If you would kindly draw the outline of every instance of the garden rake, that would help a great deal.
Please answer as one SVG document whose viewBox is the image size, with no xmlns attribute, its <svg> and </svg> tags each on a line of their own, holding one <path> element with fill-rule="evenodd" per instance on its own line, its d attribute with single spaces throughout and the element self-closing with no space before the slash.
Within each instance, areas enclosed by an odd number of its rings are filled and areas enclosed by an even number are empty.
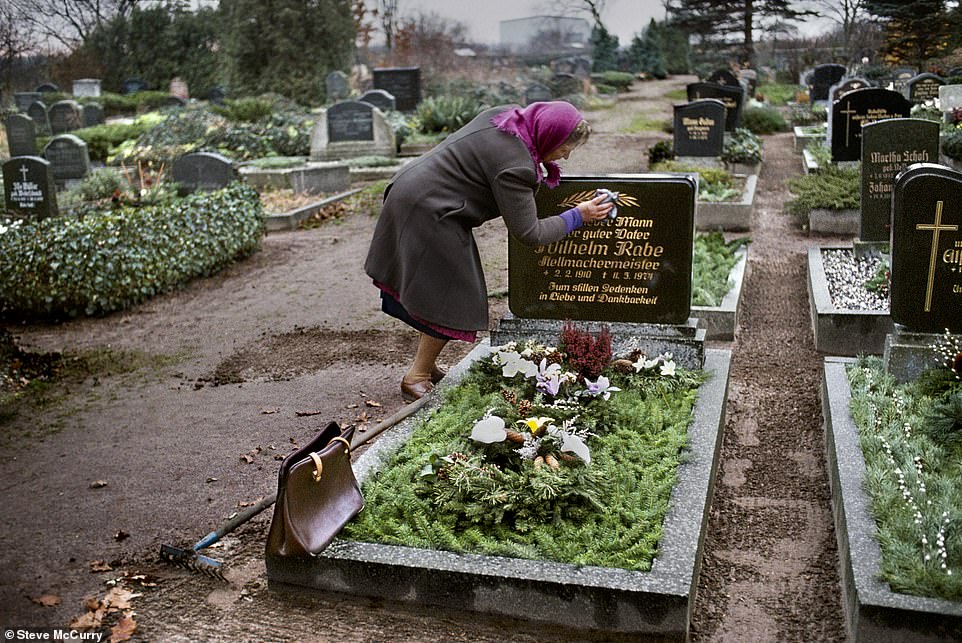
<svg viewBox="0 0 962 643">
<path fill-rule="evenodd" d="M 180 548 L 165 544 L 161 545 L 160 556 L 161 560 L 179 567 L 204 574 L 213 578 L 226 582 L 223 563 L 200 553 L 204 549 L 209 547 L 234 530 L 274 504 L 276 500 L 276 492 L 265 497 L 253 505 L 240 512 L 209 533 L 189 548 Z M 399 409 L 396 413 L 361 434 L 356 433 L 350 444 L 351 451 L 369 441 L 384 431 L 411 416 L 423 406 L 431 396 L 425 396 Z"/>
</svg>

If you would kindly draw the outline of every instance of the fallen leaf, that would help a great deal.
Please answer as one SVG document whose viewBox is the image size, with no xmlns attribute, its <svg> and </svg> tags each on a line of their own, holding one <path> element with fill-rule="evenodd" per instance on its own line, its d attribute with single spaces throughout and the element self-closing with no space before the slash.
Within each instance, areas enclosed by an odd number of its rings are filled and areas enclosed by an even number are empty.
<svg viewBox="0 0 962 643">
<path fill-rule="evenodd" d="M 92 572 L 101 572 L 112 571 L 112 567 L 104 560 L 94 560 L 89 563 L 91 573 Z"/>
<path fill-rule="evenodd" d="M 97 610 L 95 611 L 89 611 L 80 616 L 74 618 L 69 622 L 68 627 L 75 630 L 92 630 L 100 627 L 105 614 L 104 610 Z"/>
<path fill-rule="evenodd" d="M 142 595 L 140 594 L 131 592 L 121 587 L 114 587 L 106 594 L 103 600 L 103 604 L 109 611 L 126 610 L 132 609 L 131 600 Z"/>
<path fill-rule="evenodd" d="M 130 534 L 120 529 L 114 536 L 115 541 L 120 542 L 130 537 Z"/>
<path fill-rule="evenodd" d="M 346 408 L 352 409 L 354 408 L 358 408 L 359 405 L 357 403 L 348 404 Z"/>
<path fill-rule="evenodd" d="M 96 489 L 106 487 L 109 483 L 105 480 L 96 480 L 91 482 L 89 486 L 92 489 Z"/>
<path fill-rule="evenodd" d="M 206 483 L 210 483 L 215 482 L 219 480 L 217 477 L 209 477 L 206 479 Z"/>
<path fill-rule="evenodd" d="M 130 640 L 137 629 L 137 622 L 130 616 L 123 616 L 111 629 L 111 633 L 109 639 L 110 643 L 117 643 Z"/>
<path fill-rule="evenodd" d="M 373 400 L 366 400 L 365 403 L 368 407 L 379 408 L 382 406 L 380 403 Z"/>
<path fill-rule="evenodd" d="M 275 454 L 273 457 L 273 459 L 277 461 L 282 461 L 286 457 L 280 454 Z"/>
<path fill-rule="evenodd" d="M 254 461 L 254 458 L 248 454 L 246 454 L 241 456 L 240 455 L 240 459 L 245 462 L 245 463 L 250 464 Z"/>
<path fill-rule="evenodd" d="M 320 415 L 324 412 L 320 410 L 312 410 L 310 411 L 295 411 L 295 415 L 299 417 Z"/>
<path fill-rule="evenodd" d="M 102 608 L 102 605 L 98 597 L 93 596 L 85 599 L 84 603 L 84 608 L 88 611 L 96 611 Z"/>
<path fill-rule="evenodd" d="M 274 414 L 278 413 L 279 409 L 278 407 L 272 407 L 268 408 L 263 408 L 260 410 L 261 414 Z"/>
<path fill-rule="evenodd" d="M 365 423 L 371 418 L 366 411 L 361 413 L 355 418 L 355 422 L 360 424 Z"/>
<path fill-rule="evenodd" d="M 45 607 L 49 607 L 59 605 L 61 602 L 61 598 L 58 596 L 50 594 L 46 594 L 41 596 L 32 598 L 32 602 Z"/>
</svg>

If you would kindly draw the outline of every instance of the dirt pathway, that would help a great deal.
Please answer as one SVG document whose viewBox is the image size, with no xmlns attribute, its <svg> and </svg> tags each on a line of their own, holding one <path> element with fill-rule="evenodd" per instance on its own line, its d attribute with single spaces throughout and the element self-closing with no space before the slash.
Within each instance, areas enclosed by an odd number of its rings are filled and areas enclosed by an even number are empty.
<svg viewBox="0 0 962 643">
<path fill-rule="evenodd" d="M 269 515 L 264 514 L 223 541 L 215 556 L 229 560 L 231 585 L 171 570 L 155 562 L 159 543 L 190 545 L 246 502 L 273 492 L 278 459 L 330 420 L 371 423 L 402 406 L 396 387 L 414 343 L 410 331 L 379 313 L 376 296 L 361 267 L 375 218 L 361 214 L 312 230 L 268 235 L 262 252 L 216 276 L 108 318 L 10 328 L 25 346 L 38 350 L 94 351 L 111 365 L 3 426 L 6 459 L 0 460 L 0 478 L 9 517 L 0 523 L 0 624 L 61 626 L 83 611 L 83 598 L 107 591 L 106 583 L 127 574 L 122 584 L 143 595 L 134 600 L 142 640 L 187 641 L 288 640 L 497 641 L 571 640 L 570 633 L 449 611 L 338 596 L 291 596 L 267 590 L 262 551 Z M 842 633 L 834 544 L 823 454 L 818 385 L 820 359 L 813 349 L 805 286 L 805 248 L 824 240 L 809 238 L 780 213 L 786 177 L 800 171 L 789 135 L 767 139 L 741 314 L 734 350 L 727 426 L 693 625 L 694 640 L 839 640 Z M 663 95 L 691 78 L 642 83 L 614 108 L 589 114 L 595 129 L 591 142 L 565 165 L 568 173 L 637 171 L 646 167 L 645 149 L 665 133 L 624 134 L 635 113 L 668 119 L 671 103 Z M 503 225 L 485 225 L 478 235 L 490 293 L 506 288 L 506 245 Z M 469 347 L 452 345 L 441 357 L 454 363 Z M 62 603 L 47 608 L 30 600 L 46 594 L 58 596 Z M 505 311 L 504 298 L 491 299 L 492 321 Z M 91 561 L 106 561 L 113 571 L 91 571 Z M 118 365 L 133 354 L 140 366 L 123 369 Z"/>
</svg>

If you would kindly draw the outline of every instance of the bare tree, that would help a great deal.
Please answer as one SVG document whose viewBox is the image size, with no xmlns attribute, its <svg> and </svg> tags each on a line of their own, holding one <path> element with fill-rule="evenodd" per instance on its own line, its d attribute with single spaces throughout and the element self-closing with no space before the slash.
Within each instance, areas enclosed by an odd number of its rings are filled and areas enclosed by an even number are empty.
<svg viewBox="0 0 962 643">
<path fill-rule="evenodd" d="M 377 9 L 374 11 L 379 15 L 382 28 L 385 35 L 385 45 L 388 51 L 392 50 L 394 45 L 394 38 L 397 32 L 398 26 L 398 0 L 377 0 Z"/>
<path fill-rule="evenodd" d="M 590 15 L 595 27 L 599 27 L 604 26 L 601 17 L 607 7 L 609 0 L 560 0 L 557 2 L 548 2 L 541 4 L 541 10 L 550 15 L 575 15 L 587 13 Z"/>
<path fill-rule="evenodd" d="M 72 48 L 87 41 L 94 30 L 118 15 L 127 15 L 140 0 L 7 0 L 9 4 L 20 14 L 21 18 L 35 36 L 67 48 Z"/>
<path fill-rule="evenodd" d="M 31 51 L 32 47 L 29 31 L 16 8 L 10 4 L 4 2 L 0 7 L 0 76 L 6 93 L 12 88 L 13 71 L 16 64 L 20 58 Z"/>
<path fill-rule="evenodd" d="M 853 39 L 857 25 L 867 17 L 865 0 L 811 0 L 811 8 L 819 14 L 832 20 L 840 26 L 846 54 L 851 54 Z"/>
</svg>

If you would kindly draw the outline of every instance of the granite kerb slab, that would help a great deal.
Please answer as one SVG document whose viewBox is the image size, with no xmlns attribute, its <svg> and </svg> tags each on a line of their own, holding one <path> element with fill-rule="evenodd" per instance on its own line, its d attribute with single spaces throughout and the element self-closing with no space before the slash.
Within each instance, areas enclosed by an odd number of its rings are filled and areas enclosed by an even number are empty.
<svg viewBox="0 0 962 643">
<path fill-rule="evenodd" d="M 283 213 L 273 214 L 268 214 L 266 218 L 266 229 L 270 232 L 275 231 L 294 230 L 300 222 L 308 218 L 326 206 L 346 198 L 361 191 L 364 188 L 354 188 Z"/>
<path fill-rule="evenodd" d="M 933 598 L 926 598 L 893 592 L 888 585 L 880 580 L 881 550 L 875 537 L 876 525 L 870 510 L 870 499 L 863 489 L 866 469 L 856 427 L 849 412 L 851 390 L 844 368 L 853 360 L 837 357 L 825 357 L 821 392 L 824 421 L 827 463 L 840 565 L 841 585 L 848 640 L 877 642 L 890 641 L 962 641 L 962 603 Z"/>
<path fill-rule="evenodd" d="M 750 227 L 758 176 L 757 174 L 745 175 L 745 187 L 739 200 L 731 202 L 712 202 L 698 201 L 695 216 L 695 225 L 697 230 L 747 231 Z"/>
<path fill-rule="evenodd" d="M 349 187 L 351 181 L 348 163 L 340 161 L 329 162 L 306 162 L 298 166 L 286 168 L 260 168 L 252 165 L 240 166 L 239 172 L 243 180 L 259 190 L 270 189 L 292 189 L 295 193 L 310 192 L 318 193 L 344 190 Z"/>
<path fill-rule="evenodd" d="M 287 591 L 297 589 L 344 593 L 504 616 L 585 631 L 600 631 L 656 637 L 660 640 L 687 640 L 703 550 L 712 487 L 717 470 L 731 355 L 730 351 L 707 349 L 705 366 L 712 376 L 700 389 L 689 432 L 690 457 L 680 468 L 677 482 L 671 494 L 658 554 L 649 573 L 493 556 L 472 555 L 338 540 L 318 556 L 296 562 L 267 558 L 267 573 L 270 587 Z M 486 339 L 451 371 L 419 414 L 381 436 L 353 465 L 360 482 L 376 472 L 389 456 L 407 439 L 419 421 L 441 402 L 440 391 L 460 379 L 470 363 L 491 352 L 490 342 Z"/>
<path fill-rule="evenodd" d="M 822 256 L 822 250 L 847 249 L 819 246 L 808 249 L 808 289 L 810 310 L 816 350 L 826 354 L 852 357 L 865 354 L 882 354 L 886 336 L 895 329 L 888 311 L 835 308 L 830 294 Z"/>
<path fill-rule="evenodd" d="M 817 234 L 834 235 L 859 235 L 861 222 L 861 213 L 859 209 L 842 209 L 812 208 L 808 214 L 808 224 L 809 232 Z"/>
<path fill-rule="evenodd" d="M 699 327 L 704 328 L 706 332 L 705 339 L 710 340 L 730 341 L 734 339 L 734 331 L 737 323 L 738 307 L 747 265 L 747 248 L 742 247 L 736 254 L 741 256 L 729 274 L 729 281 L 732 285 L 718 306 L 691 306 L 691 316 L 697 318 Z"/>
</svg>

